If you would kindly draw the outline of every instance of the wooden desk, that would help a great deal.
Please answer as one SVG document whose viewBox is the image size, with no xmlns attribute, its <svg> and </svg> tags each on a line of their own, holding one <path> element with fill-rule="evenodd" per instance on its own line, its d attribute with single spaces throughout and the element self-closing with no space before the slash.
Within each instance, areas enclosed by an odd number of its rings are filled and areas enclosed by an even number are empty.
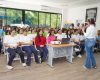
<svg viewBox="0 0 100 80">
<path fill-rule="evenodd" d="M 58 45 L 48 44 L 48 48 L 49 52 L 48 57 L 48 66 L 49 64 L 52 68 L 53 66 L 53 58 L 66 57 L 67 60 L 71 63 L 72 63 L 73 50 L 73 46 L 75 46 L 75 44 L 62 44 Z"/>
</svg>

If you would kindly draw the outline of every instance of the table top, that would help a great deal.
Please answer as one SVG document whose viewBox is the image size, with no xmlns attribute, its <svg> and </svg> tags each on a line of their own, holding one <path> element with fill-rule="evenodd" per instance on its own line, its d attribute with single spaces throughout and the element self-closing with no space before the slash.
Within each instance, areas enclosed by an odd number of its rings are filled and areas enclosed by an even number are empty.
<svg viewBox="0 0 100 80">
<path fill-rule="evenodd" d="M 50 46 L 54 48 L 65 47 L 75 46 L 77 44 L 73 44 L 69 43 L 71 44 L 48 44 L 48 46 Z"/>
</svg>

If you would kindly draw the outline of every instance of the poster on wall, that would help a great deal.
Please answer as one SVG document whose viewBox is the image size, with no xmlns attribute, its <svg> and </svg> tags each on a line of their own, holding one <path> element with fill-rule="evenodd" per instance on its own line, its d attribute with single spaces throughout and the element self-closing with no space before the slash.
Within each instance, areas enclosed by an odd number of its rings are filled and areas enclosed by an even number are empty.
<svg viewBox="0 0 100 80">
<path fill-rule="evenodd" d="M 86 21 L 88 21 L 90 19 L 94 19 L 95 23 L 96 22 L 97 12 L 97 6 L 96 8 L 92 8 L 86 9 Z"/>
</svg>

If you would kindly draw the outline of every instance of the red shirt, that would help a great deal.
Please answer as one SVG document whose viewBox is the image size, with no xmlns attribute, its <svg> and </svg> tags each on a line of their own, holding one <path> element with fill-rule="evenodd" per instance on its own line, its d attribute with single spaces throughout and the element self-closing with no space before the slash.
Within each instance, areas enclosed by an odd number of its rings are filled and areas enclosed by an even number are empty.
<svg viewBox="0 0 100 80">
<path fill-rule="evenodd" d="M 36 47 L 40 47 L 40 45 L 46 45 L 46 38 L 44 36 L 40 36 L 40 40 L 38 36 L 36 36 L 35 41 Z"/>
</svg>

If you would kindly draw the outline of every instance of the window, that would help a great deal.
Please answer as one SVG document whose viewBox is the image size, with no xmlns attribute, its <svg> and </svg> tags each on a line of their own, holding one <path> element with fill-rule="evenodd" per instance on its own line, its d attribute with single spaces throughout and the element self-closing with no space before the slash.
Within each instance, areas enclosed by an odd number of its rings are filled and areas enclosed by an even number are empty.
<svg viewBox="0 0 100 80">
<path fill-rule="evenodd" d="M 22 10 L 10 9 L 6 9 L 7 21 L 7 25 L 14 24 L 20 24 L 22 21 Z"/>
<path fill-rule="evenodd" d="M 61 25 L 61 14 L 57 13 L 53 13 L 43 12 L 38 11 L 26 10 L 15 9 L 7 8 L 0 8 L 0 25 L 4 25 L 17 24 L 21 24 L 23 22 L 25 24 L 27 24 L 32 27 L 49 27 L 54 28 L 62 26 Z"/>
<path fill-rule="evenodd" d="M 32 27 L 38 27 L 38 12 L 30 11 L 25 11 L 25 24 L 27 24 L 31 26 Z"/>
<path fill-rule="evenodd" d="M 50 24 L 50 13 L 46 13 L 46 27 L 51 27 Z"/>
<path fill-rule="evenodd" d="M 6 20 L 5 9 L 1 8 L 0 9 L 0 26 L 2 26 L 6 25 Z"/>
<path fill-rule="evenodd" d="M 51 14 L 51 26 L 52 28 L 56 28 L 57 26 L 57 14 Z"/>
<path fill-rule="evenodd" d="M 57 17 L 57 27 L 61 27 L 61 14 L 58 14 Z"/>
<path fill-rule="evenodd" d="M 46 25 L 46 19 L 45 21 L 46 14 L 44 13 L 39 12 L 39 27 L 45 27 Z"/>
</svg>

